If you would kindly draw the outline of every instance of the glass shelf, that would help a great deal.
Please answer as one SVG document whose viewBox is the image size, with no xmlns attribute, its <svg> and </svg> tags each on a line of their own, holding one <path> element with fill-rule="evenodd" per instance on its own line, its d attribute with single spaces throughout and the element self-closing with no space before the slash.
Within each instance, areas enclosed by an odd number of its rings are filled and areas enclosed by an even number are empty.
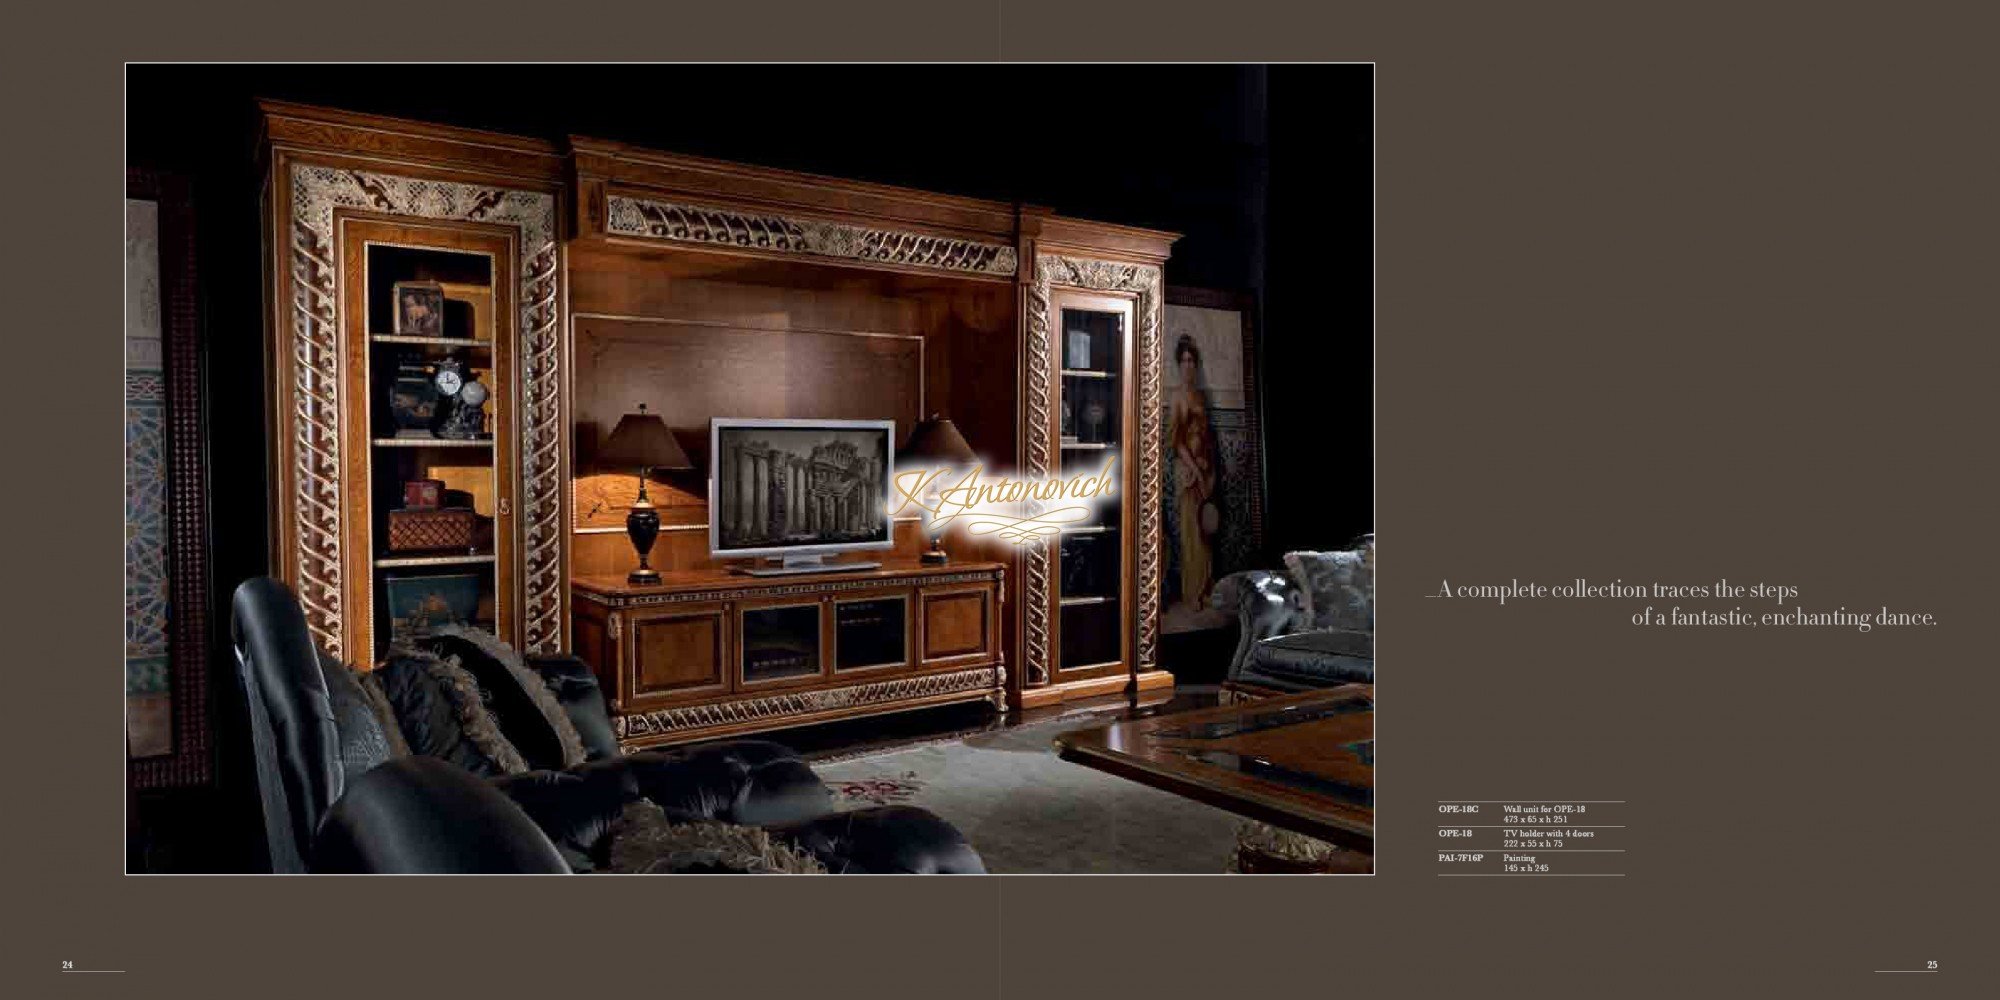
<svg viewBox="0 0 2000 1000">
<path fill-rule="evenodd" d="M 457 448 L 493 448 L 494 442 L 493 438 L 474 439 L 415 438 L 374 438 L 372 444 L 377 447 L 418 448 L 446 447 Z"/>
<path fill-rule="evenodd" d="M 472 565 L 495 562 L 497 556 L 491 552 L 480 554 L 410 556 L 381 558 L 374 560 L 373 565 L 377 568 L 398 568 L 465 565 Z"/>
<path fill-rule="evenodd" d="M 484 339 L 383 334 L 370 334 L 370 340 L 375 343 L 406 345 L 428 345 L 445 347 L 491 349 L 492 342 Z"/>
<path fill-rule="evenodd" d="M 1112 601 L 1116 599 L 1110 596 L 1098 595 L 1100 596 L 1074 596 L 1062 598 L 1061 605 L 1066 607 L 1096 604 Z"/>
</svg>

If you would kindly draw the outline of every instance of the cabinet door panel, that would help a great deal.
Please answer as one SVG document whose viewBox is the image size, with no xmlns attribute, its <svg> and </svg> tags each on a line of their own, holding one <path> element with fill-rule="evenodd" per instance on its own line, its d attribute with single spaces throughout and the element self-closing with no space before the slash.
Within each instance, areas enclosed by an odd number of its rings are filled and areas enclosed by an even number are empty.
<svg viewBox="0 0 2000 1000">
<path fill-rule="evenodd" d="M 834 669 L 837 674 L 858 671 L 883 671 L 907 668 L 914 660 L 915 617 L 912 613 L 912 596 L 910 590 L 885 590 L 838 598 L 833 603 Z"/>
<path fill-rule="evenodd" d="M 992 592 L 989 587 L 928 591 L 921 593 L 920 642 L 922 663 L 926 667 L 950 666 L 965 661 L 986 659 L 991 654 L 995 637 Z"/>
<path fill-rule="evenodd" d="M 812 684 L 822 679 L 827 673 L 827 600 L 787 598 L 741 602 L 737 607 L 737 681 L 739 689 L 783 687 Z"/>
<path fill-rule="evenodd" d="M 1136 491 L 1138 480 L 1134 463 L 1144 450 L 1137 446 L 1135 303 L 1129 296 L 1059 289 L 1052 297 L 1057 358 L 1058 470 L 1065 477 L 1096 470 L 1115 462 L 1120 490 L 1099 508 L 1095 524 L 1065 536 L 1055 547 L 1055 577 L 1049 598 L 1048 648 L 1052 655 L 1052 678 L 1066 681 L 1113 675 L 1128 669 L 1132 653 L 1137 526 L 1123 497 Z"/>
<path fill-rule="evenodd" d="M 651 702 L 684 700 L 728 691 L 730 640 L 727 615 L 721 605 L 666 613 L 650 613 L 634 616 L 630 624 L 629 654 L 630 686 L 636 708 Z"/>
</svg>

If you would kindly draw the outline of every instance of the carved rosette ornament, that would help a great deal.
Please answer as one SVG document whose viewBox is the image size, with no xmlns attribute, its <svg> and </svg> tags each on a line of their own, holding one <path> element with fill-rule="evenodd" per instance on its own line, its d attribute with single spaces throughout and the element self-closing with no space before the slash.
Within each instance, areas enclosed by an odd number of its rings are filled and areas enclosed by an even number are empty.
<svg viewBox="0 0 2000 1000">
<path fill-rule="evenodd" d="M 1038 430 L 1028 435 L 1024 476 L 1046 476 L 1055 471 L 1050 413 L 1054 397 L 1054 344 L 1051 289 L 1058 286 L 1135 294 L 1138 433 L 1137 450 L 1137 563 L 1135 660 L 1139 669 L 1151 669 L 1156 662 L 1161 567 L 1163 474 L 1162 375 L 1162 273 L 1157 266 L 1037 253 L 1033 280 L 1029 287 L 1026 407 L 1029 425 Z M 1049 624 L 1054 541 L 1031 546 L 1023 579 L 1026 623 L 1024 666 L 1030 683 L 1045 683 L 1050 673 Z"/>
<path fill-rule="evenodd" d="M 291 275 L 293 391 L 292 433 L 298 595 L 313 634 L 332 656 L 343 656 L 339 413 L 342 379 L 337 310 L 334 210 L 350 208 L 425 219 L 514 225 L 520 232 L 521 516 L 526 605 L 522 609 L 526 652 L 553 653 L 561 646 L 563 564 L 561 510 L 564 438 L 560 431 L 560 335 L 557 328 L 559 267 L 555 197 L 551 194 L 294 163 L 291 174 Z"/>
<path fill-rule="evenodd" d="M 748 248 L 1005 277 L 1016 274 L 1019 255 L 1012 246 L 823 221 L 613 195 L 607 198 L 606 232 L 613 235 Z"/>
</svg>

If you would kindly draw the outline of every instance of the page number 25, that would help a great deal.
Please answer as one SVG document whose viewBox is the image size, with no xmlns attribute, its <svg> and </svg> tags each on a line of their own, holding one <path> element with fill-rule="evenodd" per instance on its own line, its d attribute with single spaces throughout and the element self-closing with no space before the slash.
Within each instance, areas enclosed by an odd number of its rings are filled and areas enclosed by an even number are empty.
<svg viewBox="0 0 2000 1000">
<path fill-rule="evenodd" d="M 1927 970 L 1938 970 L 1939 965 L 1937 960 L 1928 960 L 1925 964 Z"/>
</svg>

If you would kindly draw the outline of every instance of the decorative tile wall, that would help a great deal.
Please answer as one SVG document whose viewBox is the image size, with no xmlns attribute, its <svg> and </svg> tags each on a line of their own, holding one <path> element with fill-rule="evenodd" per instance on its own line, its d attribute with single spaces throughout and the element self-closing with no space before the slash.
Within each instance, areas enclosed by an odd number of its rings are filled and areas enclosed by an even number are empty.
<svg viewBox="0 0 2000 1000">
<path fill-rule="evenodd" d="M 160 288 L 159 204 L 153 200 L 127 199 L 125 427 L 126 477 L 125 495 L 126 623 L 125 664 L 129 755 L 136 758 L 172 753 L 173 743 L 169 664 L 168 480 L 165 371 Z"/>
</svg>

